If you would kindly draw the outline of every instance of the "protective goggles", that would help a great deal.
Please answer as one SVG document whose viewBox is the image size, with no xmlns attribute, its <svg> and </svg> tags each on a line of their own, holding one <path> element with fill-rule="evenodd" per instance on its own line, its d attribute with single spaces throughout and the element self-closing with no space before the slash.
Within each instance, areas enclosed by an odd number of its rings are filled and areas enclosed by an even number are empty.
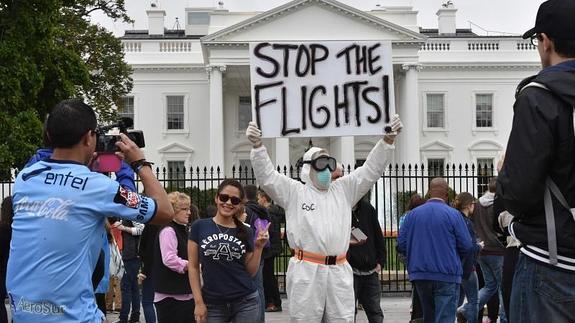
<svg viewBox="0 0 575 323">
<path fill-rule="evenodd" d="M 218 194 L 218 198 L 222 203 L 226 203 L 229 199 L 232 205 L 238 205 L 241 203 L 241 199 L 235 196 L 230 196 L 226 194 Z"/>
<path fill-rule="evenodd" d="M 317 158 L 310 161 L 303 161 L 304 164 L 311 164 L 312 167 L 317 171 L 322 171 L 326 169 L 327 167 L 332 172 L 336 170 L 337 164 L 336 159 L 332 157 L 326 156 L 321 156 Z"/>
</svg>

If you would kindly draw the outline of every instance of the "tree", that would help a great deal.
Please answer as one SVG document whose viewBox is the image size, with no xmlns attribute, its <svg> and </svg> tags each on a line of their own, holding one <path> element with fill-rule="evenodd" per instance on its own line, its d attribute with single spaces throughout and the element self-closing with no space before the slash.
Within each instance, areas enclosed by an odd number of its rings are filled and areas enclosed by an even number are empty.
<svg viewBox="0 0 575 323">
<path fill-rule="evenodd" d="M 102 121 L 108 121 L 115 117 L 114 103 L 131 90 L 132 84 L 130 67 L 123 60 L 124 56 L 120 40 L 114 37 L 112 33 L 99 26 L 90 23 L 89 16 L 93 11 L 103 11 L 109 18 L 130 22 L 124 6 L 124 0 L 25 0 L 0 0 L 0 170 L 6 170 L 12 167 L 21 167 L 41 144 L 42 134 L 42 121 L 50 108 L 63 99 L 82 96 L 96 109 Z"/>
</svg>

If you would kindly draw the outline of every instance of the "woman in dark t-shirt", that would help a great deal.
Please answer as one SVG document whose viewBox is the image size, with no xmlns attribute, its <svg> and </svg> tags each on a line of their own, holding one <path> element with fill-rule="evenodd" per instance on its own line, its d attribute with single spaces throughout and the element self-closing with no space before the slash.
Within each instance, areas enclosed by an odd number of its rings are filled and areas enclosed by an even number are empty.
<svg viewBox="0 0 575 323">
<path fill-rule="evenodd" d="M 215 202 L 218 211 L 213 218 L 201 219 L 195 222 L 191 227 L 188 245 L 189 267 L 188 273 L 196 305 L 195 312 L 195 318 L 198 323 L 209 322 L 220 323 L 245 323 L 258 321 L 260 303 L 256 287 L 252 278 L 257 273 L 260 263 L 262 249 L 269 238 L 267 227 L 260 230 L 254 243 L 252 230 L 239 221 L 238 217 L 244 203 L 244 191 L 242 186 L 238 181 L 226 179 L 219 185 Z M 203 282 L 203 287 L 200 283 L 200 263 Z"/>
</svg>

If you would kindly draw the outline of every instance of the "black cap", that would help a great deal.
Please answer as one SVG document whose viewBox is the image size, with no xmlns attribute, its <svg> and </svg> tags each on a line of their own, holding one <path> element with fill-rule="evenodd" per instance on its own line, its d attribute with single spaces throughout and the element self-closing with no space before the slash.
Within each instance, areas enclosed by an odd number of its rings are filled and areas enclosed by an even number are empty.
<svg viewBox="0 0 575 323">
<path fill-rule="evenodd" d="M 575 0 L 548 0 L 540 5 L 536 19 L 535 27 L 529 30 L 523 34 L 522 38 L 526 39 L 538 33 L 546 33 L 550 39 L 575 40 Z"/>
</svg>

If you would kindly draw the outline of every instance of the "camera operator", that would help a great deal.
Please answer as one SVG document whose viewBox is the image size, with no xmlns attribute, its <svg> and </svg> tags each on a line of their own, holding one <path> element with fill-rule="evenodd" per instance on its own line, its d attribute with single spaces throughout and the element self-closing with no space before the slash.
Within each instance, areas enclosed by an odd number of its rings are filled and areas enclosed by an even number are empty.
<svg viewBox="0 0 575 323">
<path fill-rule="evenodd" d="M 19 173 L 14 186 L 13 198 L 15 211 L 11 249 L 7 272 L 7 287 L 11 302 L 14 322 L 103 322 L 104 315 L 96 306 L 91 277 L 98 258 L 105 230 L 104 225 L 106 217 L 113 216 L 128 220 L 161 224 L 168 224 L 173 216 L 173 210 L 164 189 L 155 177 L 141 150 L 125 135 L 121 134 L 117 145 L 124 158 L 140 176 L 147 196 L 140 195 L 104 175 L 91 171 L 87 166 L 93 157 L 96 144 L 96 116 L 92 108 L 79 99 L 63 100 L 53 108 L 47 119 L 45 132 L 54 150 L 51 158 L 37 162 Z"/>
</svg>

